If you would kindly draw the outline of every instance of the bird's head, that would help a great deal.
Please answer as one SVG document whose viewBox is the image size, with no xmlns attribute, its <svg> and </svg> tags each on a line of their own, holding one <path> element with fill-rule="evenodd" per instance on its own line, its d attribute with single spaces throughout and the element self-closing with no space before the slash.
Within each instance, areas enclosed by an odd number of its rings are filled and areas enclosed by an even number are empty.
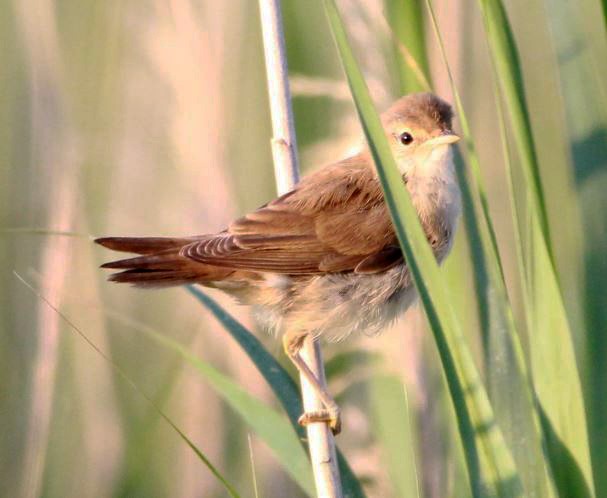
<svg viewBox="0 0 607 498">
<path fill-rule="evenodd" d="M 452 130 L 453 111 L 449 104 L 432 93 L 418 93 L 399 98 L 382 116 L 382 121 L 395 159 L 402 174 L 410 174 L 414 168 L 419 173 L 426 173 L 423 169 L 439 163 L 450 162 L 451 154 L 450 145 L 458 141 L 459 137 Z"/>
</svg>

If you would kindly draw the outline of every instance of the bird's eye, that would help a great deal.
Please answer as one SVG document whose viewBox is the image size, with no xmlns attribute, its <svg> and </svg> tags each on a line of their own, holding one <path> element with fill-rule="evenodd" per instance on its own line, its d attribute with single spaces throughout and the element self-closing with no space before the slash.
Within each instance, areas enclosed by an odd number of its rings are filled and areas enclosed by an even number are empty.
<svg viewBox="0 0 607 498">
<path fill-rule="evenodd" d="M 403 132 L 399 137 L 400 142 L 404 145 L 408 145 L 412 143 L 414 139 L 412 135 L 408 132 Z"/>
</svg>

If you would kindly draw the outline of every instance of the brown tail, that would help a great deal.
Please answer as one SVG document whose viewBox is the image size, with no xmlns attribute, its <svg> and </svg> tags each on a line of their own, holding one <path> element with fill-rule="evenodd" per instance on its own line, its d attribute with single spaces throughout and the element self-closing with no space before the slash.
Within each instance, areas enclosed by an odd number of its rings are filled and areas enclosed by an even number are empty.
<svg viewBox="0 0 607 498">
<path fill-rule="evenodd" d="M 232 271 L 199 263 L 180 255 L 181 248 L 196 239 L 193 238 L 125 237 L 96 238 L 95 242 L 107 248 L 118 251 L 135 253 L 141 256 L 113 261 L 103 264 L 101 268 L 119 269 L 123 271 L 111 274 L 108 280 L 121 283 L 129 283 L 139 287 L 165 287 L 217 280 L 222 280 Z"/>
</svg>

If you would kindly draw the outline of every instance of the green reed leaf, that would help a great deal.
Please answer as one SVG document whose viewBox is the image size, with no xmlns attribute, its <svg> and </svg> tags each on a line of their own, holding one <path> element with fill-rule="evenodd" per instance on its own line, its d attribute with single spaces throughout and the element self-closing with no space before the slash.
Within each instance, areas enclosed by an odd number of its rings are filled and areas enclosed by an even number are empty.
<svg viewBox="0 0 607 498">
<path fill-rule="evenodd" d="M 607 309 L 604 296 L 604 285 L 607 280 L 607 260 L 604 255 L 607 242 L 607 198 L 605 194 L 607 183 L 607 100 L 603 78 L 597 68 L 607 60 L 595 51 L 592 32 L 589 28 L 591 13 L 573 3 L 554 0 L 545 0 L 546 6 L 545 11 L 555 52 L 555 59 L 565 117 L 563 139 L 568 146 L 577 196 L 570 196 L 579 203 L 581 223 L 573 237 L 583 236 L 583 254 L 574 254 L 581 267 L 578 271 L 583 272 L 582 289 L 585 332 L 585 337 L 578 334 L 584 342 L 584 355 L 578 356 L 581 360 L 580 370 L 585 373 L 589 437 L 597 496 L 607 496 L 607 433 L 604 426 L 607 415 L 607 397 L 605 393 L 605 380 L 607 376 L 607 333 Z M 607 2 L 603 2 L 603 7 L 607 10 Z M 571 47 L 578 47 L 575 51 L 571 52 Z"/>
<path fill-rule="evenodd" d="M 426 0 L 432 24 L 453 93 L 470 164 L 471 176 L 465 169 L 460 157 L 456 158 L 457 172 L 462 194 L 463 213 L 469 245 L 473 256 L 474 281 L 476 290 L 490 398 L 495 409 L 496 417 L 512 452 L 527 495 L 539 497 L 548 496 L 549 489 L 542 450 L 542 435 L 531 382 L 519 334 L 517 330 L 507 290 L 495 232 L 489 210 L 489 205 L 481 173 L 481 166 L 465 111 L 451 71 L 431 0 Z"/>
<path fill-rule="evenodd" d="M 500 0 L 479 0 L 484 20 L 491 53 L 500 85 L 507 103 L 507 110 L 512 123 L 512 135 L 519 151 L 521 168 L 529 190 L 529 196 L 532 212 L 537 216 L 542 235 L 546 240 L 547 249 L 550 249 L 550 239 L 548 218 L 544 192 L 540 174 L 539 166 L 525 94 L 522 71 L 518 53 L 511 28 L 503 5 Z"/>
<path fill-rule="evenodd" d="M 523 84 L 523 76 L 516 45 L 505 9 L 500 0 L 480 0 L 491 55 L 500 92 L 511 121 L 511 134 L 518 153 L 520 170 L 528 191 L 522 200 L 512 189 L 515 184 L 513 166 L 508 157 L 507 163 L 511 189 L 510 193 L 517 230 L 518 253 L 524 270 L 525 311 L 529 336 L 532 377 L 546 442 L 547 455 L 555 481 L 560 480 L 559 492 L 563 497 L 562 483 L 564 476 L 571 476 L 572 486 L 580 492 L 579 496 L 594 496 L 585 410 L 579 373 L 572 341 L 572 334 L 551 250 L 545 201 L 539 175 L 539 168 Z M 585 482 L 584 486 L 579 486 L 580 474 Z"/>
<path fill-rule="evenodd" d="M 422 0 L 386 0 L 386 18 L 392 30 L 395 40 L 396 60 L 401 93 L 408 93 L 427 90 L 430 85 L 429 61 L 427 55 L 425 39 L 425 26 Z"/>
<path fill-rule="evenodd" d="M 471 486 L 475 497 L 501 496 L 508 497 L 521 496 L 521 484 L 510 452 L 497 425 L 487 396 L 448 299 L 446 287 L 440 275 L 438 266 L 424 235 L 415 211 L 398 172 L 378 116 L 374 108 L 364 79 L 351 50 L 338 10 L 333 0 L 325 0 L 324 5 L 362 124 L 394 223 L 399 240 L 432 329 L 449 387 L 465 452 Z"/>
</svg>

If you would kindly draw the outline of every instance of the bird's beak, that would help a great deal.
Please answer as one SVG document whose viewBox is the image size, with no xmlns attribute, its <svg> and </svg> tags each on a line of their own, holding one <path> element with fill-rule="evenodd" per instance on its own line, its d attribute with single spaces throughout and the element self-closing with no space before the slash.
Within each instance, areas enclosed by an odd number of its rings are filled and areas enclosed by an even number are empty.
<svg viewBox="0 0 607 498">
<path fill-rule="evenodd" d="M 453 144 L 460 140 L 459 136 L 450 131 L 444 133 L 437 137 L 427 140 L 425 144 L 432 148 L 441 145 L 446 145 Z"/>
</svg>

